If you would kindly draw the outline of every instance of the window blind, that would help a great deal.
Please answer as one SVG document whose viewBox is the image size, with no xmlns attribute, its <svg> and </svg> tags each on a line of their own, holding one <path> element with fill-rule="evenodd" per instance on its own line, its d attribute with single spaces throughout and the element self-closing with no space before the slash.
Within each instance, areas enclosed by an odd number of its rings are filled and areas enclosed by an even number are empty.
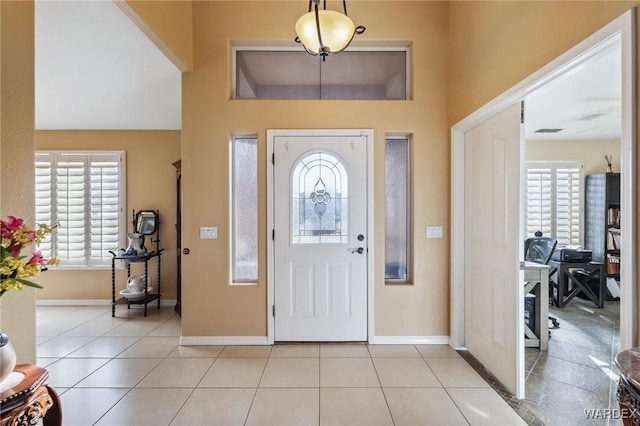
<svg viewBox="0 0 640 426">
<path fill-rule="evenodd" d="M 536 231 L 541 231 L 544 236 L 550 236 L 557 239 L 559 245 L 581 245 L 582 195 L 582 164 L 578 162 L 549 162 L 545 163 L 529 162 L 526 168 L 526 229 L 527 237 L 533 237 Z"/>
<path fill-rule="evenodd" d="M 122 246 L 125 227 L 123 212 L 124 184 L 122 177 L 124 153 L 76 153 L 48 152 L 36 154 L 36 222 L 41 223 L 54 224 L 58 225 L 50 237 L 40 248 L 48 256 L 53 256 L 61 259 L 61 266 L 105 266 L 110 264 L 111 256 L 108 251 L 117 249 Z"/>
</svg>

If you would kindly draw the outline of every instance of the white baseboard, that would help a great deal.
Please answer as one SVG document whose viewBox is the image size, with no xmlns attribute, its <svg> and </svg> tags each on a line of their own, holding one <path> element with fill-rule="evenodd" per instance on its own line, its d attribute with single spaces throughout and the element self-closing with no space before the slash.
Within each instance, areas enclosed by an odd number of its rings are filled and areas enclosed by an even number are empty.
<svg viewBox="0 0 640 426">
<path fill-rule="evenodd" d="M 374 336 L 370 343 L 373 344 L 439 344 L 449 344 L 450 338 L 449 336 Z"/>
<path fill-rule="evenodd" d="M 180 336 L 180 346 L 201 345 L 205 346 L 226 345 L 267 345 L 269 344 L 267 336 Z"/>
<path fill-rule="evenodd" d="M 111 306 L 111 299 L 36 299 L 36 306 L 106 306 Z M 160 305 L 163 306 L 175 306 L 176 302 L 176 299 L 166 299 L 162 298 Z M 150 307 L 155 304 L 157 305 L 157 301 L 154 300 L 147 305 Z"/>
<path fill-rule="evenodd" d="M 180 341 L 180 345 L 187 346 L 194 345 L 202 345 L 206 346 L 217 345 L 269 345 L 268 336 L 181 336 Z M 375 336 L 371 344 L 449 344 L 450 336 Z"/>
</svg>

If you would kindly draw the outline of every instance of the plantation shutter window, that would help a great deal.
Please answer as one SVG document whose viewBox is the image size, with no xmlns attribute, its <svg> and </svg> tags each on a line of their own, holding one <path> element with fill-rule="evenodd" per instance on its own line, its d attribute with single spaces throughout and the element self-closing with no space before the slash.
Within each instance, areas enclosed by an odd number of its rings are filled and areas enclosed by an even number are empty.
<svg viewBox="0 0 640 426">
<path fill-rule="evenodd" d="M 81 153 L 48 152 L 36 154 L 36 219 L 37 223 L 58 224 L 48 241 L 40 247 L 44 252 L 61 260 L 61 266 L 77 267 L 110 266 L 111 257 L 109 250 L 114 251 L 124 245 L 125 224 L 123 211 L 124 189 L 124 153 Z"/>
<path fill-rule="evenodd" d="M 580 245 L 582 241 L 580 229 L 581 225 L 581 167 L 566 167 L 558 166 L 556 170 L 556 238 L 561 244 L 574 245 Z"/>
<path fill-rule="evenodd" d="M 579 245 L 583 242 L 581 233 L 582 225 L 582 164 L 578 162 L 528 162 L 526 166 L 526 230 L 527 238 L 534 236 L 536 231 L 541 231 L 544 236 L 549 236 L 557 239 L 559 245 Z"/>
<path fill-rule="evenodd" d="M 35 201 L 35 215 L 37 223 L 53 224 L 55 222 L 53 219 L 53 193 L 51 154 L 36 154 L 35 171 L 35 176 L 36 180 L 35 187 L 36 192 Z M 52 251 L 52 240 L 50 233 L 38 247 L 44 258 L 50 259 L 53 256 Z"/>
<path fill-rule="evenodd" d="M 91 227 L 90 250 L 92 262 L 101 262 L 106 258 L 110 259 L 109 251 L 116 251 L 121 245 L 119 240 L 120 232 L 120 202 L 119 198 L 120 190 L 120 174 L 119 167 L 120 159 L 118 155 L 109 155 L 95 156 L 90 157 L 90 213 Z"/>
<path fill-rule="evenodd" d="M 527 182 L 526 229 L 527 237 L 533 237 L 536 231 L 540 231 L 546 236 L 551 236 L 552 232 L 552 171 L 550 168 L 536 167 L 534 168 L 527 166 Z"/>
</svg>

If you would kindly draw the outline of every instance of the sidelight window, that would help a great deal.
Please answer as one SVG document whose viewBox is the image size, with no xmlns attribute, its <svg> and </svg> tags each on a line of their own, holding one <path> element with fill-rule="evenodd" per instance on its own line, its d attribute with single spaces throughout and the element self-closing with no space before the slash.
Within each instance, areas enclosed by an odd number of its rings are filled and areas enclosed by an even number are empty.
<svg viewBox="0 0 640 426">
<path fill-rule="evenodd" d="M 232 236 L 231 240 L 232 250 L 232 283 L 253 283 L 258 281 L 258 207 L 257 203 L 258 189 L 257 173 L 258 159 L 257 137 L 234 137 L 232 143 L 232 163 L 231 167 L 232 173 L 232 204 L 231 208 L 232 228 Z"/>
<path fill-rule="evenodd" d="M 387 138 L 385 145 L 385 281 L 407 282 L 409 275 L 409 151 L 409 140 L 405 138 Z"/>
</svg>

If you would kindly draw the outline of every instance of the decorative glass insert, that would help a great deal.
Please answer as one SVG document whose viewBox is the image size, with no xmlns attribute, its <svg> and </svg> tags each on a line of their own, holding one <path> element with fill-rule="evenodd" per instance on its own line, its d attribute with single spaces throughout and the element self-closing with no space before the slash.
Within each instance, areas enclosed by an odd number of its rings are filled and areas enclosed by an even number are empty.
<svg viewBox="0 0 640 426">
<path fill-rule="evenodd" d="M 346 170 L 341 161 L 334 155 L 324 152 L 315 152 L 305 156 L 294 166 L 292 176 L 292 234 L 292 244 L 313 244 L 348 243 L 348 178 Z"/>
</svg>

